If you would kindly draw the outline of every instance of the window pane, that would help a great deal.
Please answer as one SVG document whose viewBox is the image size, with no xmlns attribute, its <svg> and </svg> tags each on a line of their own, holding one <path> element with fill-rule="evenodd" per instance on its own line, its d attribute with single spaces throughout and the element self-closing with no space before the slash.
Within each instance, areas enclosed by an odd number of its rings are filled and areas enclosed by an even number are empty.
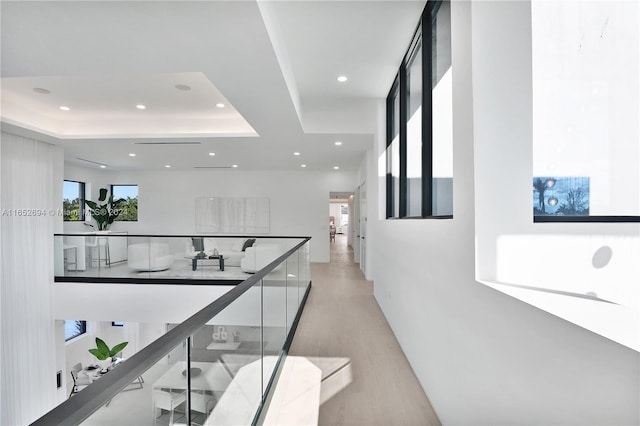
<svg viewBox="0 0 640 426">
<path fill-rule="evenodd" d="M 70 181 L 65 180 L 63 183 L 63 217 L 64 221 L 79 221 L 84 220 L 84 183 L 80 182 Z"/>
<path fill-rule="evenodd" d="M 400 156 L 399 149 L 400 141 L 397 135 L 393 140 L 387 151 L 390 159 L 392 182 L 393 210 L 392 217 L 399 217 L 400 207 Z"/>
<path fill-rule="evenodd" d="M 421 42 L 419 42 L 407 66 L 407 97 L 408 101 L 407 144 L 407 212 L 408 216 L 422 216 L 422 147 L 423 143 L 422 138 L 422 79 L 423 75 L 422 58 L 422 49 Z"/>
<path fill-rule="evenodd" d="M 391 121 L 387 124 L 391 126 L 390 133 L 392 139 L 388 141 L 387 156 L 387 173 L 391 175 L 391 185 L 387 189 L 391 192 L 386 196 L 391 197 L 391 211 L 387 212 L 387 217 L 399 217 L 400 207 L 400 139 L 399 135 L 400 125 L 400 95 L 398 85 L 396 85 L 390 103 L 388 103 L 388 108 L 391 108 Z"/>
<path fill-rule="evenodd" d="M 111 189 L 114 201 L 120 199 L 125 200 L 118 205 L 118 209 L 121 210 L 121 214 L 114 220 L 119 221 L 138 221 L 138 185 L 112 185 Z"/>
<path fill-rule="evenodd" d="M 65 320 L 65 341 L 72 339 L 82 334 L 86 333 L 86 321 L 74 320 Z"/>
<path fill-rule="evenodd" d="M 535 216 L 640 216 L 640 210 L 640 105 L 639 99 L 640 83 L 640 3 L 636 1 L 568 1 L 558 2 L 532 1 L 533 128 L 533 211 Z"/>
<path fill-rule="evenodd" d="M 442 2 L 439 7 L 435 7 L 436 15 L 433 20 L 432 35 L 432 99 L 433 128 L 432 132 L 433 184 L 432 189 L 433 215 L 453 215 L 453 142 L 451 48 L 450 2 Z"/>
</svg>

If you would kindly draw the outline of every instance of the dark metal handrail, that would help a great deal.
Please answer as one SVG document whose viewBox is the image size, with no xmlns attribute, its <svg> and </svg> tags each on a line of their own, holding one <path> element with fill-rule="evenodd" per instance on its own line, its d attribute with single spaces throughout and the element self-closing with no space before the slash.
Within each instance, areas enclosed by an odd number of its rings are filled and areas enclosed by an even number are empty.
<svg viewBox="0 0 640 426">
<path fill-rule="evenodd" d="M 79 424 L 171 351 L 256 284 L 310 240 L 312 237 L 300 237 L 302 241 L 262 269 L 168 332 L 135 354 L 121 365 L 71 398 L 56 407 L 35 421 L 31 425 L 39 426 Z"/>
</svg>

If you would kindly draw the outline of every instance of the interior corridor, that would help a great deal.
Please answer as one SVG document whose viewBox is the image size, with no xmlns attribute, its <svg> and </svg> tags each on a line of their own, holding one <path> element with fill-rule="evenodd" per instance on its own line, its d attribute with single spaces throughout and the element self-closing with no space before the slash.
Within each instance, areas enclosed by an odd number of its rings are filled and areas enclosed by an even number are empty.
<svg viewBox="0 0 640 426">
<path fill-rule="evenodd" d="M 346 245 L 347 236 L 338 234 L 335 242 L 331 242 L 331 261 L 327 264 L 311 264 L 313 285 L 290 350 L 290 355 L 304 356 L 322 369 L 321 404 L 319 414 L 319 425 L 440 425 L 438 418 L 414 374 L 373 295 L 373 283 L 365 279 L 357 264 L 353 260 L 353 250 Z"/>
</svg>

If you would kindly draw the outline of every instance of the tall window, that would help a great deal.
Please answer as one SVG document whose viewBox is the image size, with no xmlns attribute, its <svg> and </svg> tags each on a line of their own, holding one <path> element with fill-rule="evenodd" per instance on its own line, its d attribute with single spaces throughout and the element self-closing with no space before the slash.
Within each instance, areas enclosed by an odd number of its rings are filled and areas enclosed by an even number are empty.
<svg viewBox="0 0 640 426">
<path fill-rule="evenodd" d="M 114 201 L 120 199 L 125 200 L 118 205 L 118 209 L 121 210 L 121 214 L 114 220 L 119 221 L 138 221 L 138 185 L 111 185 L 111 193 L 113 196 Z"/>
<path fill-rule="evenodd" d="M 68 341 L 76 337 L 86 333 L 86 321 L 76 320 L 65 320 L 65 341 Z"/>
<path fill-rule="evenodd" d="M 399 218 L 408 217 L 453 217 L 452 85 L 451 68 L 450 1 L 428 2 L 387 100 L 387 217 Z"/>
<path fill-rule="evenodd" d="M 82 221 L 86 218 L 84 216 L 85 196 L 85 184 L 81 182 L 65 180 L 63 184 L 63 217 L 64 221 Z"/>
</svg>

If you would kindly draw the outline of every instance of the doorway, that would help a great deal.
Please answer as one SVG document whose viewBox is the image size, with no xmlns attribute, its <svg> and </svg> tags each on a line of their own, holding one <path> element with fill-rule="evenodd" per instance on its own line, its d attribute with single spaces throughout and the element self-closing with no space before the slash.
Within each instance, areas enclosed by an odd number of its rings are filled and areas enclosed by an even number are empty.
<svg viewBox="0 0 640 426">
<path fill-rule="evenodd" d="M 352 231 L 353 215 L 353 202 L 354 196 L 353 192 L 330 192 L 329 197 L 329 216 L 330 244 L 347 248 L 352 247 L 353 243 Z"/>
</svg>

